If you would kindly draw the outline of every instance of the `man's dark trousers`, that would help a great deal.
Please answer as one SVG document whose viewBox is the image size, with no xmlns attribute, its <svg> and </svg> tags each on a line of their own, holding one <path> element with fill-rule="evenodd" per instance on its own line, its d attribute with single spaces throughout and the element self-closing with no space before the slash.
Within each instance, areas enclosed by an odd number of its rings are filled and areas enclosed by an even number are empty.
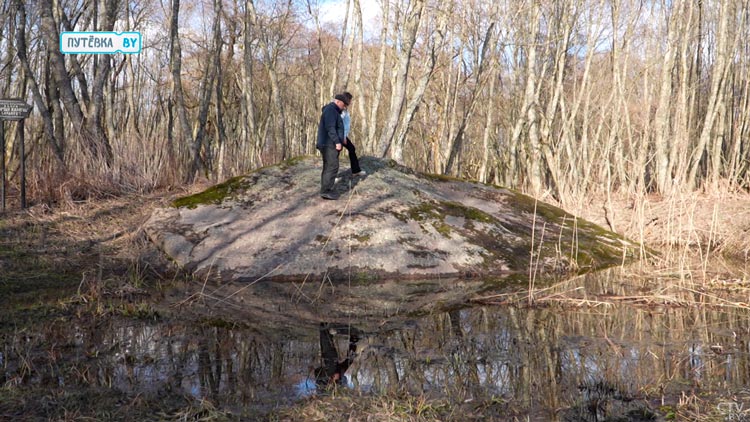
<svg viewBox="0 0 750 422">
<path fill-rule="evenodd" d="M 323 160 L 323 170 L 321 174 L 321 194 L 329 194 L 333 193 L 333 188 L 339 168 L 339 153 L 333 145 L 327 145 L 320 150 Z"/>
</svg>

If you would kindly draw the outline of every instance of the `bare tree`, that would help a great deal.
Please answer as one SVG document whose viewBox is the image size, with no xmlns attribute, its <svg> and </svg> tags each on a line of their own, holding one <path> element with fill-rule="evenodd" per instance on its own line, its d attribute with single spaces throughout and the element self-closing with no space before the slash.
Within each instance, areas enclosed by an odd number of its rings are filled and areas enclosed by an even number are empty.
<svg viewBox="0 0 750 422">
<path fill-rule="evenodd" d="M 253 88 L 254 78 L 253 66 L 254 60 L 254 41 L 255 22 L 252 18 L 254 15 L 254 9 L 253 0 L 245 0 L 243 39 L 242 90 L 243 94 L 242 113 L 243 111 L 242 127 L 243 139 L 249 150 L 248 155 L 252 164 L 258 166 L 262 165 L 262 160 L 261 153 L 263 146 L 262 141 L 263 137 L 258 133 L 259 128 L 256 121 L 255 92 Z"/>
<path fill-rule="evenodd" d="M 61 144 L 62 140 L 56 136 L 55 127 L 53 123 L 52 115 L 46 105 L 43 98 L 38 84 L 35 78 L 27 55 L 26 10 L 24 2 L 20 0 L 16 0 L 18 25 L 16 32 L 16 44 L 17 54 L 31 87 L 32 97 L 38 111 L 42 118 L 45 134 L 48 142 L 52 149 L 58 165 L 64 170 L 66 167 L 63 149 Z"/>
<path fill-rule="evenodd" d="M 268 20 L 261 26 L 258 13 L 252 2 L 248 2 L 249 10 L 249 17 L 252 21 L 255 28 L 259 29 L 258 40 L 263 59 L 263 65 L 267 73 L 270 91 L 270 104 L 273 108 L 273 112 L 269 111 L 273 117 L 272 122 L 276 143 L 281 145 L 281 159 L 287 158 L 287 146 L 289 142 L 286 132 L 286 105 L 283 100 L 280 83 L 280 76 L 278 67 L 282 53 L 289 42 L 292 34 L 289 30 L 293 18 L 292 1 L 288 0 L 285 4 L 275 4 L 272 13 Z"/>
<path fill-rule="evenodd" d="M 215 93 L 216 139 L 218 154 L 215 173 L 218 180 L 224 180 L 224 160 L 226 149 L 226 131 L 224 121 L 224 110 L 223 103 L 225 99 L 223 89 L 223 73 L 222 60 L 221 56 L 223 47 L 222 31 L 220 22 L 223 16 L 223 8 L 221 0 L 214 0 L 213 5 L 215 20 L 213 31 L 213 56 L 214 72 L 216 76 Z"/>
<path fill-rule="evenodd" d="M 406 99 L 406 89 L 412 56 L 412 52 L 414 47 L 426 0 L 415 0 L 403 5 L 405 9 L 403 27 L 403 31 L 400 35 L 400 43 L 398 43 L 397 64 L 394 74 L 389 115 L 380 138 L 378 150 L 380 155 L 385 157 L 389 152 Z"/>
<path fill-rule="evenodd" d="M 512 145 L 520 145 L 522 136 L 525 132 L 528 139 L 526 147 L 526 157 L 524 165 L 529 181 L 529 185 L 533 193 L 540 194 L 542 190 L 542 169 L 538 114 L 538 96 L 539 92 L 537 88 L 538 82 L 541 78 L 537 73 L 537 48 L 535 40 L 539 30 L 540 12 L 540 7 L 535 1 L 530 9 L 527 21 L 530 25 L 525 35 L 526 39 L 524 47 L 526 67 L 525 72 L 525 86 L 520 113 L 514 127 L 511 141 Z"/>
<path fill-rule="evenodd" d="M 195 150 L 194 144 L 192 140 L 192 132 L 188 117 L 182 81 L 182 54 L 181 45 L 178 32 L 179 24 L 180 0 L 172 0 L 171 8 L 169 32 L 170 48 L 170 69 L 172 77 L 171 81 L 172 87 L 172 103 L 174 108 L 176 108 L 177 118 L 181 132 L 181 137 L 184 141 L 183 142 L 191 146 L 190 155 L 193 165 L 194 166 L 201 163 L 199 160 L 199 151 Z M 191 171 L 187 176 L 187 180 L 192 180 L 195 173 Z"/>
<path fill-rule="evenodd" d="M 416 169 L 502 183 L 538 195 L 551 195 L 564 203 L 623 190 L 631 193 L 750 188 L 750 166 L 746 157 L 750 148 L 750 50 L 747 1 L 723 0 L 716 2 L 629 2 L 622 0 L 487 1 L 380 0 L 380 16 L 366 16 L 362 0 L 347 1 L 341 22 L 327 22 L 320 1 L 212 0 L 172 0 L 161 5 L 143 0 L 60 0 L 45 2 L 2 1 L 0 18 L 0 88 L 7 96 L 28 92 L 36 111 L 25 122 L 31 140 L 30 169 L 42 195 L 57 191 L 45 175 L 63 170 L 86 190 L 86 181 L 96 176 L 124 189 L 142 189 L 194 180 L 197 175 L 218 180 L 296 155 L 313 152 L 320 107 L 336 89 L 347 88 L 355 94 L 359 117 L 354 122 L 362 150 L 393 158 Z M 141 31 L 148 36 L 141 54 L 102 56 L 61 53 L 59 46 L 60 31 Z M 383 23 L 378 35 L 366 32 L 373 18 Z"/>
<path fill-rule="evenodd" d="M 427 56 L 420 70 L 420 74 L 413 92 L 409 96 L 403 116 L 399 125 L 398 133 L 393 142 L 393 148 L 391 156 L 397 161 L 402 162 L 405 142 L 418 108 L 423 99 L 427 87 L 433 75 L 437 65 L 440 52 L 445 46 L 449 15 L 448 10 L 451 10 L 454 2 L 450 1 L 441 5 L 433 11 L 437 16 L 435 26 L 430 28 L 428 37 Z"/>
<path fill-rule="evenodd" d="M 97 133 L 91 133 L 87 119 L 82 110 L 65 64 L 65 59 L 59 48 L 59 26 L 54 17 L 53 3 L 49 2 L 40 2 L 39 9 L 41 30 L 46 44 L 50 62 L 50 72 L 59 91 L 60 98 L 70 119 L 74 129 L 86 151 L 93 157 L 101 157 L 107 162 L 112 161 L 111 148 L 106 138 L 99 137 Z"/>
<path fill-rule="evenodd" d="M 338 48 L 333 62 L 334 64 L 331 75 L 331 81 L 328 93 L 328 98 L 332 98 L 338 85 L 342 70 L 339 66 L 342 60 L 342 56 L 345 48 L 349 26 L 349 20 L 350 0 L 346 0 L 346 8 L 344 16 L 344 21 L 341 30 L 341 34 L 339 38 Z M 344 84 L 345 86 L 348 79 L 348 72 L 343 72 L 345 81 Z M 348 62 L 346 66 L 350 66 Z"/>
<path fill-rule="evenodd" d="M 692 188 L 696 182 L 699 164 L 704 153 L 708 153 L 711 161 L 708 177 L 713 185 L 716 186 L 721 170 L 721 153 L 724 133 L 714 134 L 715 122 L 725 104 L 726 84 L 729 78 L 729 73 L 732 67 L 729 57 L 731 52 L 735 50 L 738 44 L 740 31 L 736 31 L 733 40 L 729 27 L 729 21 L 734 15 L 732 6 L 734 2 L 727 0 L 722 0 L 720 8 L 718 30 L 716 37 L 716 59 L 713 70 L 711 86 L 703 125 L 697 145 L 691 155 L 689 174 L 687 178 L 688 188 Z M 712 137 L 715 144 L 711 152 L 709 142 Z M 719 133 L 724 130 L 720 126 Z"/>
<path fill-rule="evenodd" d="M 471 81 L 467 83 L 471 86 L 468 97 L 465 101 L 464 108 L 455 136 L 451 139 L 447 149 L 448 153 L 444 171 L 447 174 L 452 174 L 457 163 L 459 154 L 466 135 L 466 128 L 479 101 L 480 95 L 487 80 L 487 73 L 491 66 L 490 53 L 495 50 L 496 28 L 496 13 L 489 13 L 490 21 L 483 33 L 472 33 L 470 45 L 477 45 L 476 50 L 472 52 L 473 62 L 470 66 L 472 70 L 471 75 Z M 482 19 L 484 10 L 478 9 L 478 16 L 471 20 L 474 25 L 466 25 L 470 28 L 481 28 L 477 21 Z"/>
<path fill-rule="evenodd" d="M 88 129 L 91 133 L 106 149 L 106 155 L 111 161 L 112 151 L 102 119 L 104 114 L 104 89 L 110 75 L 111 69 L 111 55 L 103 55 L 99 61 L 99 66 L 95 67 L 95 72 L 92 90 Z M 104 0 L 104 7 L 100 18 L 101 26 L 100 31 L 112 31 L 117 17 L 118 5 L 117 0 Z"/>
</svg>

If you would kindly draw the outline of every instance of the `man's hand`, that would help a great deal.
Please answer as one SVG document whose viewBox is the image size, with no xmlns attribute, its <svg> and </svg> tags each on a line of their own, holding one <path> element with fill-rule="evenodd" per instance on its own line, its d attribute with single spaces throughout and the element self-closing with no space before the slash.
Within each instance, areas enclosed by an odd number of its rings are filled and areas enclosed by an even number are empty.
<svg viewBox="0 0 750 422">
<path fill-rule="evenodd" d="M 335 146 L 335 147 L 337 151 L 341 151 L 342 149 L 342 145 L 341 143 L 337 143 Z"/>
</svg>

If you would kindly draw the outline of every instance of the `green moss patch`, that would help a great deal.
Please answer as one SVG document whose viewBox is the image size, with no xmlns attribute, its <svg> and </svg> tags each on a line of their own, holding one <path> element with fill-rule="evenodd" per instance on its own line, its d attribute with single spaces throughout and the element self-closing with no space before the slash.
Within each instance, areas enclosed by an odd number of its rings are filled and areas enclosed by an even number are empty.
<svg viewBox="0 0 750 422">
<path fill-rule="evenodd" d="M 541 216 L 549 222 L 561 224 L 564 220 L 571 220 L 576 218 L 562 209 L 546 203 L 537 200 L 533 197 L 516 192 L 511 191 L 513 195 L 510 200 L 512 207 L 518 211 Z"/>
<path fill-rule="evenodd" d="M 470 221 L 476 221 L 484 223 L 498 223 L 497 219 L 489 214 L 475 208 L 466 206 L 452 201 L 440 201 L 438 202 L 425 202 L 408 210 L 407 214 L 410 219 L 416 221 L 423 221 L 430 218 L 444 221 L 445 215 L 456 217 L 460 217 Z"/>
<path fill-rule="evenodd" d="M 445 175 L 428 173 L 424 173 L 426 174 L 423 174 L 424 177 L 430 180 L 441 182 L 459 182 L 466 183 L 467 181 L 456 177 Z"/>
<path fill-rule="evenodd" d="M 445 201 L 441 203 L 444 209 L 446 214 L 457 217 L 462 217 L 468 220 L 486 223 L 496 223 L 498 220 L 494 217 L 478 209 L 472 207 L 468 207 L 456 202 Z"/>
<path fill-rule="evenodd" d="M 432 224 L 436 231 L 443 236 L 450 239 L 450 235 L 452 231 L 451 226 L 441 221 L 439 221 Z"/>
<path fill-rule="evenodd" d="M 403 221 L 409 220 L 431 225 L 439 234 L 448 238 L 455 232 L 488 251 L 484 258 L 484 271 L 489 271 L 500 262 L 504 262 L 513 270 L 526 269 L 533 260 L 541 259 L 544 271 L 559 272 L 586 270 L 621 264 L 623 257 L 622 249 L 617 244 L 609 245 L 609 241 L 618 242 L 621 237 L 601 227 L 576 217 L 557 207 L 541 202 L 535 202 L 534 198 L 516 192 L 511 198 L 511 207 L 524 213 L 535 215 L 541 222 L 537 222 L 534 232 L 535 239 L 532 244 L 530 227 L 511 221 L 501 221 L 492 215 L 481 210 L 451 201 L 424 202 L 411 208 L 396 217 Z M 446 220 L 446 216 L 461 218 L 465 221 L 462 227 L 449 224 Z M 633 256 L 637 250 L 630 248 L 626 256 Z"/>
<path fill-rule="evenodd" d="M 371 237 L 371 234 L 369 233 L 363 233 L 365 234 L 355 235 L 354 238 L 355 240 L 361 243 L 365 243 L 369 241 Z"/>
<path fill-rule="evenodd" d="M 515 192 L 510 202 L 513 208 L 523 212 L 541 217 L 548 222 L 547 229 L 548 231 L 552 222 L 555 232 L 546 234 L 553 236 L 555 242 L 559 241 L 568 247 L 574 241 L 579 252 L 575 258 L 581 267 L 603 268 L 621 263 L 623 258 L 623 247 L 625 248 L 625 258 L 635 258 L 639 252 L 635 246 L 618 246 L 619 242 L 629 242 L 619 235 L 591 222 L 578 218 L 555 206 L 537 201 L 532 197 Z M 552 242 L 552 238 L 544 240 Z M 614 242 L 611 246 L 608 241 Z"/>
<path fill-rule="evenodd" d="M 406 214 L 409 220 L 420 222 L 429 219 L 436 219 L 443 220 L 443 215 L 439 211 L 438 204 L 429 202 L 425 202 L 409 209 Z"/>
<path fill-rule="evenodd" d="M 280 169 L 285 170 L 298 165 L 307 159 L 313 157 L 309 155 L 300 155 L 302 156 L 298 156 L 290 158 L 286 160 L 285 160 L 278 165 Z"/>
<path fill-rule="evenodd" d="M 202 192 L 189 196 L 177 199 L 172 202 L 172 206 L 176 208 L 186 208 L 193 209 L 200 205 L 206 205 L 210 204 L 219 205 L 225 200 L 245 191 L 250 186 L 251 182 L 244 176 L 240 176 L 231 178 L 222 183 L 213 186 Z"/>
</svg>

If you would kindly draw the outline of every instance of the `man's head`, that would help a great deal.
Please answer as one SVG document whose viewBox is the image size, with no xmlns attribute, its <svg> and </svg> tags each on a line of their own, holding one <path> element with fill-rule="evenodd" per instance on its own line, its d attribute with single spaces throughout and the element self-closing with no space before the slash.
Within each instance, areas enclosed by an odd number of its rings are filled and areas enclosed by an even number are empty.
<svg viewBox="0 0 750 422">
<path fill-rule="evenodd" d="M 345 93 L 337 94 L 335 95 L 334 100 L 341 109 L 347 108 L 351 102 L 352 98 L 353 98 L 351 94 L 347 92 L 343 92 Z"/>
</svg>

